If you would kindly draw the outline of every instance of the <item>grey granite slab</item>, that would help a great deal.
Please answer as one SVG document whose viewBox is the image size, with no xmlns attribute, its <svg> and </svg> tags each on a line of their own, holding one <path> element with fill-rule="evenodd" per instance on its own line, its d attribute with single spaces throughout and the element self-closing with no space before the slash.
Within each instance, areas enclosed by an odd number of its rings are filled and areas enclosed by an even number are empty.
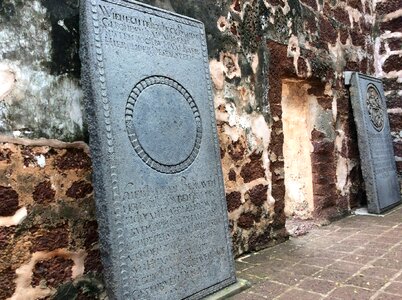
<svg viewBox="0 0 402 300">
<path fill-rule="evenodd" d="M 94 173 L 95 194 L 100 235 L 102 258 L 109 298 L 116 299 L 199 299 L 236 282 L 228 225 L 228 220 L 215 119 L 204 26 L 201 22 L 132 1 L 106 0 L 81 0 L 81 58 L 83 66 L 82 82 L 84 87 Z"/>
<path fill-rule="evenodd" d="M 368 211 L 371 213 L 380 213 L 397 205 L 401 202 L 400 190 L 397 175 L 396 166 L 385 99 L 382 82 L 378 79 L 355 72 L 345 72 L 346 85 L 350 85 L 350 93 L 355 121 L 357 126 L 358 141 L 360 156 L 368 203 Z"/>
</svg>

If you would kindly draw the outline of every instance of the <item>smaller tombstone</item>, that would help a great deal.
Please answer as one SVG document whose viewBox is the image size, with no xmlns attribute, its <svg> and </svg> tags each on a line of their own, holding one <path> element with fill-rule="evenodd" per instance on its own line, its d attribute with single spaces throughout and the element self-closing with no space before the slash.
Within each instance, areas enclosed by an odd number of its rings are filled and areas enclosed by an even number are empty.
<svg viewBox="0 0 402 300">
<path fill-rule="evenodd" d="M 350 96 L 354 113 L 354 117 L 357 127 L 359 150 L 368 203 L 368 212 L 379 214 L 401 203 L 401 198 L 391 137 L 383 86 L 381 80 L 355 72 L 345 72 L 345 84 L 350 86 Z"/>
</svg>

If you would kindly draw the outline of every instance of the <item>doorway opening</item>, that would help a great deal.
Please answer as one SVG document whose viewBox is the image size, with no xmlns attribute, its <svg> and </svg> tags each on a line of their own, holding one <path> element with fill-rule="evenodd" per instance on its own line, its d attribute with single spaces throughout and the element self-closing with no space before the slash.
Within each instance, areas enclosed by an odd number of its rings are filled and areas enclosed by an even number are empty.
<svg viewBox="0 0 402 300">
<path fill-rule="evenodd" d="M 314 217 L 316 214 L 316 210 L 321 208 L 315 202 L 315 190 L 314 181 L 317 170 L 313 169 L 315 165 L 312 160 L 312 154 L 314 150 L 312 142 L 312 134 L 314 127 L 316 116 L 320 113 L 317 98 L 314 94 L 308 93 L 311 86 L 308 81 L 293 79 L 284 79 L 282 82 L 282 100 L 281 98 L 283 131 L 284 138 L 283 151 L 284 165 L 285 201 L 286 226 L 290 235 L 301 235 L 305 233 L 315 226 Z"/>
</svg>

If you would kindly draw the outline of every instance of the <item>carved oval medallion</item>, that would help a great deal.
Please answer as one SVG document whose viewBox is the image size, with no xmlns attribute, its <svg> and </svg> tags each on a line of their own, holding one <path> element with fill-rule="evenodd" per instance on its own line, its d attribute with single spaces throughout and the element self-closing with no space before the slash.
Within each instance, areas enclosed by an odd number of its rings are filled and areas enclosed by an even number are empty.
<svg viewBox="0 0 402 300">
<path fill-rule="evenodd" d="M 184 170 L 190 166 L 197 156 L 200 148 L 202 133 L 202 129 L 201 118 L 196 104 L 189 92 L 180 84 L 176 81 L 164 76 L 152 76 L 144 79 L 135 85 L 127 101 L 125 114 L 127 131 L 132 145 L 139 156 L 148 166 L 161 173 L 177 173 Z"/>
<path fill-rule="evenodd" d="M 381 131 L 383 129 L 384 125 L 384 111 L 381 97 L 377 89 L 374 85 L 370 84 L 367 89 L 367 96 L 366 100 L 368 111 L 372 125 L 377 131 Z"/>
</svg>

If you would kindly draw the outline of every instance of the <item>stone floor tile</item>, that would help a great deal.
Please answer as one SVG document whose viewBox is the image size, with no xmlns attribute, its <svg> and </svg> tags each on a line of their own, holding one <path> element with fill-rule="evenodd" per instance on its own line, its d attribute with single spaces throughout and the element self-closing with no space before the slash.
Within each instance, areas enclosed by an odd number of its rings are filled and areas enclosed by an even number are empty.
<svg viewBox="0 0 402 300">
<path fill-rule="evenodd" d="M 402 261 L 398 261 L 393 259 L 388 259 L 380 258 L 371 263 L 372 266 L 374 266 L 387 268 L 394 269 L 401 269 L 402 265 Z"/>
<path fill-rule="evenodd" d="M 362 264 L 350 263 L 352 262 L 347 263 L 343 261 L 337 261 L 327 267 L 329 269 L 333 269 L 348 272 L 355 273 L 361 269 L 364 265 Z"/>
<path fill-rule="evenodd" d="M 395 281 L 402 282 L 402 274 L 401 274 L 395 279 L 393 280 Z"/>
<path fill-rule="evenodd" d="M 374 248 L 364 247 L 366 248 L 362 248 L 357 250 L 352 254 L 360 255 L 364 255 L 374 257 L 378 257 L 384 254 L 384 251 L 388 250 L 383 248 L 382 249 L 378 248 Z"/>
<path fill-rule="evenodd" d="M 282 300 L 318 300 L 322 299 L 322 296 L 317 294 L 298 289 L 291 289 L 283 294 L 277 298 L 275 299 Z"/>
<path fill-rule="evenodd" d="M 310 291 L 322 294 L 326 294 L 336 287 L 335 283 L 330 281 L 318 279 L 316 278 L 307 278 L 302 281 L 299 283 L 298 288 L 308 291 Z"/>
<path fill-rule="evenodd" d="M 360 275 L 356 275 L 346 281 L 346 284 L 361 287 L 367 289 L 374 290 L 378 290 L 382 287 L 387 283 L 387 279 L 382 279 L 375 277 L 371 277 Z"/>
<path fill-rule="evenodd" d="M 238 277 L 248 280 L 254 285 L 251 289 L 230 299 L 235 300 L 288 299 L 297 300 L 301 299 L 351 300 L 355 299 L 380 300 L 402 300 L 402 207 L 381 218 L 369 216 L 353 216 L 333 223 L 328 226 L 315 228 L 308 234 L 301 237 L 293 238 L 282 244 L 242 258 L 236 264 Z"/>
<path fill-rule="evenodd" d="M 399 270 L 386 268 L 380 267 L 365 267 L 365 268 L 359 271 L 359 273 L 365 276 L 375 277 L 388 280 L 392 278 L 398 271 Z"/>
<path fill-rule="evenodd" d="M 328 248 L 329 250 L 334 251 L 350 253 L 363 249 L 359 246 L 354 246 L 346 244 L 336 244 Z"/>
<path fill-rule="evenodd" d="M 242 272 L 255 266 L 252 264 L 247 263 L 236 260 L 235 263 L 235 268 L 237 271 L 238 272 Z"/>
<path fill-rule="evenodd" d="M 340 244 L 349 246 L 360 247 L 361 247 L 369 243 L 369 241 L 365 239 L 358 236 L 358 235 L 354 235 L 350 237 L 341 241 L 337 243 Z"/>
<path fill-rule="evenodd" d="M 281 284 L 270 281 L 266 281 L 262 283 L 255 286 L 250 289 L 250 292 L 262 296 L 269 298 L 267 299 L 272 299 L 280 295 L 290 288 L 289 287 L 288 285 Z"/>
<path fill-rule="evenodd" d="M 343 256 L 341 260 L 343 261 L 355 263 L 366 264 L 375 259 L 375 257 L 364 255 L 359 255 L 353 254 L 349 255 Z"/>
<path fill-rule="evenodd" d="M 305 276 L 285 271 L 281 271 L 281 272 L 274 273 L 269 276 L 268 278 L 272 281 L 288 285 L 293 286 L 297 284 L 302 280 L 306 277 Z"/>
<path fill-rule="evenodd" d="M 335 260 L 333 259 L 324 258 L 316 257 L 312 257 L 310 258 L 306 258 L 301 260 L 300 263 L 303 264 L 311 265 L 321 267 L 325 267 L 335 262 Z"/>
<path fill-rule="evenodd" d="M 373 293 L 375 292 L 364 289 L 358 287 L 348 286 L 343 286 L 337 288 L 333 291 L 330 293 L 329 297 L 332 297 L 340 299 L 349 300 L 366 300 L 371 299 L 369 298 L 375 294 Z"/>
<path fill-rule="evenodd" d="M 314 266 L 306 264 L 297 264 L 293 266 L 288 268 L 287 269 L 287 270 L 296 274 L 307 276 L 310 276 L 322 270 L 322 268 L 317 266 Z"/>
<path fill-rule="evenodd" d="M 282 260 L 270 260 L 264 264 L 257 266 L 255 266 L 253 270 L 253 274 L 255 274 L 260 277 L 267 277 L 274 273 L 276 273 L 282 271 L 286 269 L 291 269 L 291 266 L 295 263 Z"/>
<path fill-rule="evenodd" d="M 401 296 L 397 295 L 390 294 L 381 292 L 377 295 L 376 296 L 373 300 L 401 300 Z"/>
<path fill-rule="evenodd" d="M 401 300 L 402 298 L 402 282 L 392 282 L 390 285 L 385 288 L 385 292 L 398 295 L 401 296 Z"/>
<path fill-rule="evenodd" d="M 382 243 L 394 245 L 399 243 L 401 241 L 400 237 L 398 237 L 394 235 L 389 236 L 387 235 L 385 236 L 383 235 L 374 240 L 376 242 L 380 242 Z"/>
<path fill-rule="evenodd" d="M 353 274 L 337 270 L 329 269 L 325 269 L 313 275 L 315 276 L 313 277 L 317 278 L 332 281 L 336 283 L 343 283 L 347 281 Z"/>
</svg>

